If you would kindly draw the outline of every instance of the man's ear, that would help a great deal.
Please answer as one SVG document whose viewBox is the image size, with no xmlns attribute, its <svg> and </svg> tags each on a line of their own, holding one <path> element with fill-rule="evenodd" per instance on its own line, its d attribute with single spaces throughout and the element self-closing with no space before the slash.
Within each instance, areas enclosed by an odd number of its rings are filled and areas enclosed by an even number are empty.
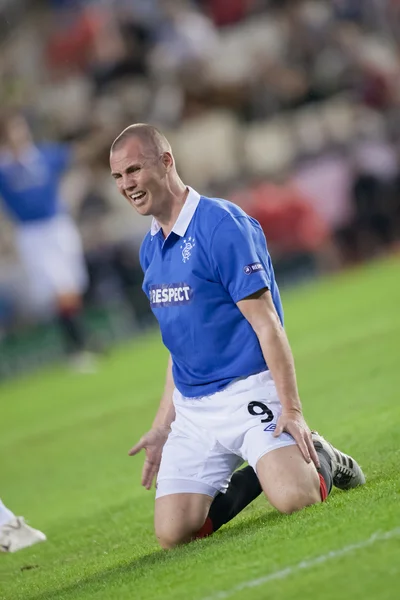
<svg viewBox="0 0 400 600">
<path fill-rule="evenodd" d="M 162 162 L 167 171 L 168 171 L 172 168 L 174 164 L 174 160 L 172 155 L 171 153 L 167 151 L 162 154 L 161 159 Z"/>
</svg>

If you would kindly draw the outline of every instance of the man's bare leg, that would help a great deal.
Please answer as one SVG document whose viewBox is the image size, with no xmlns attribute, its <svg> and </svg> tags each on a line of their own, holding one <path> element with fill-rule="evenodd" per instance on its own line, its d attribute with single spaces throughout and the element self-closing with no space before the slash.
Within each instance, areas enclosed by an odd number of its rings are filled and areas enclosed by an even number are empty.
<svg viewBox="0 0 400 600">
<path fill-rule="evenodd" d="M 162 548 L 169 549 L 181 544 L 187 543 L 194 539 L 206 520 L 213 498 L 207 495 L 195 493 L 178 493 L 176 494 L 169 494 L 156 499 L 155 506 L 155 532 L 158 540 Z"/>
</svg>

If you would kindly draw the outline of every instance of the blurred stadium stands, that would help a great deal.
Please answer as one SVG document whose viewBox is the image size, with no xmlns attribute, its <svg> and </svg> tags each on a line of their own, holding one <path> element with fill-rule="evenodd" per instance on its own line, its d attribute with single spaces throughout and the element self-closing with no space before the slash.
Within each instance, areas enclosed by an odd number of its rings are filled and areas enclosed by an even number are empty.
<svg viewBox="0 0 400 600">
<path fill-rule="evenodd" d="M 101 128 L 114 135 L 131 122 L 144 121 L 158 125 L 170 139 L 183 180 L 205 194 L 221 196 L 234 200 L 259 219 L 267 233 L 280 283 L 293 282 L 396 250 L 400 241 L 400 2 L 396 0 L 229 0 L 31 0 L 1 0 L 0 113 L 11 107 L 24 110 L 38 139 L 78 140 Z M 87 300 L 93 322 L 98 314 L 104 337 L 109 341 L 129 333 L 150 319 L 145 298 L 140 293 L 141 275 L 136 252 L 150 221 L 137 215 L 118 195 L 108 174 L 107 152 L 95 161 L 70 170 L 63 184 L 63 195 L 81 230 L 92 282 Z M 12 224 L 0 210 L 0 332 L 15 339 L 38 319 L 24 299 L 25 276 L 16 258 Z M 14 358 L 0 373 L 14 370 Z M 53 350 L 43 354 L 39 361 L 55 355 Z"/>
</svg>

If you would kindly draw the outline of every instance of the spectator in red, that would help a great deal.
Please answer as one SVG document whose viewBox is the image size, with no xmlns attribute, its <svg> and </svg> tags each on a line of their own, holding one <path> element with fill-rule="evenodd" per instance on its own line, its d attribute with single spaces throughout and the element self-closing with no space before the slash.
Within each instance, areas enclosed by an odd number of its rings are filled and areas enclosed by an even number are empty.
<svg viewBox="0 0 400 600">
<path fill-rule="evenodd" d="M 311 273 L 336 269 L 338 265 L 337 252 L 332 242 L 331 233 L 327 224 L 307 199 L 294 185 L 285 183 L 281 184 L 267 182 L 256 185 L 232 199 L 242 205 L 245 210 L 260 223 L 268 240 L 270 251 L 274 258 L 277 273 L 284 278 L 287 274 L 289 279 L 301 270 Z M 246 196 L 245 204 L 240 200 Z"/>
<path fill-rule="evenodd" d="M 286 254 L 298 252 L 317 252 L 329 238 L 329 231 L 326 224 L 302 194 L 293 186 L 287 184 L 281 185 L 270 183 L 263 183 L 251 189 L 251 200 L 247 210 L 253 217 L 259 221 L 274 252 L 280 254 Z"/>
<path fill-rule="evenodd" d="M 249 11 L 255 4 L 255 0 L 202 0 L 199 2 L 218 27 L 234 24 L 244 19 Z"/>
</svg>

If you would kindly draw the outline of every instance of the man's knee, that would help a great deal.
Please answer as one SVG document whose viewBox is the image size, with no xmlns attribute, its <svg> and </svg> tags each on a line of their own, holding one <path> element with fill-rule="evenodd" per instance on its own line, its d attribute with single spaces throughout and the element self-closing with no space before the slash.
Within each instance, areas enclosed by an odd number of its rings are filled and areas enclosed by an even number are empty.
<svg viewBox="0 0 400 600">
<path fill-rule="evenodd" d="M 161 523 L 155 523 L 155 533 L 159 543 L 163 549 L 170 549 L 180 545 L 188 543 L 194 539 L 201 528 L 204 522 L 199 519 L 194 522 L 177 523 L 173 520 Z"/>
<path fill-rule="evenodd" d="M 272 502 L 273 506 L 280 512 L 284 514 L 291 514 L 301 510 L 306 507 L 320 502 L 321 500 L 320 490 L 313 486 L 309 486 L 308 488 L 289 487 L 275 496 Z"/>
<path fill-rule="evenodd" d="M 195 538 L 205 521 L 208 513 L 212 498 L 198 494 L 176 494 L 169 496 L 165 496 L 156 500 L 155 521 L 155 534 L 162 548 L 166 549 L 170 549 L 176 546 L 188 543 Z"/>
<path fill-rule="evenodd" d="M 182 532 L 172 528 L 173 527 L 157 527 L 156 525 L 155 532 L 156 536 L 161 548 L 166 549 L 171 549 L 179 545 L 187 543 L 189 540 L 186 532 Z"/>
<path fill-rule="evenodd" d="M 265 494 L 272 505 L 279 511 L 286 514 L 290 514 L 321 501 L 319 476 L 313 464 L 306 462 L 297 445 L 292 445 L 277 449 L 261 457 L 257 464 L 257 473 Z"/>
</svg>

